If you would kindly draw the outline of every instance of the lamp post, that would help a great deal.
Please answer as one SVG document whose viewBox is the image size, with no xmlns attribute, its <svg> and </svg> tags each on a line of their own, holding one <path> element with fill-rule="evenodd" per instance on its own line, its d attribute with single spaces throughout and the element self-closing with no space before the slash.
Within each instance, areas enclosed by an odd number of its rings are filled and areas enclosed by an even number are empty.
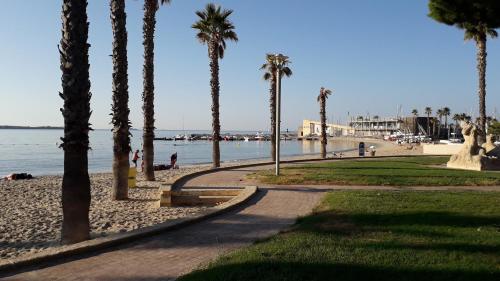
<svg viewBox="0 0 500 281">
<path fill-rule="evenodd" d="M 275 115 L 276 123 L 276 150 L 275 175 L 279 177 L 280 161 L 280 118 L 281 86 L 281 72 L 284 65 L 284 62 L 288 60 L 288 57 L 281 54 L 275 54 L 274 57 L 276 68 L 276 75 L 277 79 L 276 84 L 276 117 Z"/>
</svg>

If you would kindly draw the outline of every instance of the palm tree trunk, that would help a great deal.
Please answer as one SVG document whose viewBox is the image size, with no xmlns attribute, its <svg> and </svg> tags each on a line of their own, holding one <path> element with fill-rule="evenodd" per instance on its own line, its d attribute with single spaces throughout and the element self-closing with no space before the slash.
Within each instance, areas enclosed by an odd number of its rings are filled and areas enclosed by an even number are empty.
<svg viewBox="0 0 500 281">
<path fill-rule="evenodd" d="M 154 137 L 154 74 L 154 33 L 156 21 L 155 17 L 157 5 L 157 0 L 145 0 L 144 7 L 144 13 L 143 34 L 144 38 L 143 42 L 144 48 L 144 60 L 143 75 L 144 79 L 143 84 L 143 112 L 144 116 L 143 137 L 143 149 L 144 175 L 147 181 L 155 181 L 154 169 L 153 165 L 154 161 L 154 147 L 153 143 Z"/>
<path fill-rule="evenodd" d="M 442 120 L 441 116 L 439 119 L 438 132 L 438 139 L 440 139 L 441 135 Z"/>
<path fill-rule="evenodd" d="M 449 138 L 449 130 L 447 120 L 447 115 L 445 115 L 445 127 L 448 140 Z"/>
<path fill-rule="evenodd" d="M 320 108 L 321 128 L 321 156 L 324 160 L 326 157 L 326 147 L 327 143 L 326 128 L 326 110 L 325 108 L 326 100 L 324 96 L 323 95 L 320 99 Z"/>
<path fill-rule="evenodd" d="M 220 132 L 219 109 L 219 94 L 220 90 L 219 81 L 219 75 L 218 52 L 218 45 L 216 41 L 211 41 L 209 44 L 209 49 L 210 65 L 211 77 L 210 84 L 211 88 L 212 104 L 212 126 L 213 132 L 212 139 L 213 151 L 212 149 L 213 168 L 220 167 L 220 150 L 219 146 Z"/>
<path fill-rule="evenodd" d="M 486 107 L 485 103 L 486 93 L 486 59 L 487 55 L 486 48 L 486 35 L 483 35 L 476 43 L 478 51 L 477 56 L 477 67 L 479 79 L 479 88 L 478 92 L 479 100 L 479 126 L 481 130 L 479 134 L 479 143 L 482 143 L 486 141 L 486 132 L 485 128 L 486 118 Z"/>
<path fill-rule="evenodd" d="M 88 158 L 89 140 L 88 133 L 91 129 L 89 125 L 90 111 L 90 100 L 91 96 L 90 89 L 88 53 L 89 46 L 87 42 L 88 36 L 88 26 L 86 9 L 87 5 L 87 0 L 63 0 L 62 9 L 62 36 L 59 49 L 60 55 L 60 68 L 62 72 L 62 91 L 60 95 L 64 101 L 62 112 L 64 119 L 64 134 L 62 146 L 64 153 L 64 172 L 62 184 L 62 204 L 63 218 L 61 236 L 61 242 L 65 244 L 76 243 L 90 238 L 89 210 L 91 197 L 90 192 L 90 182 L 88 172 Z"/>
<path fill-rule="evenodd" d="M 430 117 L 428 113 L 427 116 L 427 129 L 428 137 L 431 137 L 430 132 Z"/>
<path fill-rule="evenodd" d="M 130 146 L 129 127 L 128 88 L 128 76 L 127 71 L 128 67 L 127 54 L 127 38 L 126 23 L 125 0 L 111 0 L 110 4 L 111 12 L 111 20 L 114 39 L 113 44 L 113 102 L 112 107 L 113 139 L 114 143 L 113 150 L 114 154 L 113 159 L 113 171 L 112 198 L 115 200 L 124 200 L 128 198 L 128 180 L 129 160 Z"/>
<path fill-rule="evenodd" d="M 276 161 L 276 119 L 275 121 L 276 113 L 276 82 L 277 80 L 276 71 L 273 70 L 272 75 L 270 81 L 270 102 L 271 124 L 271 150 L 272 162 Z"/>
</svg>

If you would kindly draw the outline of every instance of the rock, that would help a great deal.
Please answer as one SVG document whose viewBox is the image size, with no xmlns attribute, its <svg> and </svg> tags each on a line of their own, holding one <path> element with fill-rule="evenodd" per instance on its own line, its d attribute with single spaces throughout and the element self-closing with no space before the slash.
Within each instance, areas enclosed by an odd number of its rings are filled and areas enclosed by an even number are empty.
<svg viewBox="0 0 500 281">
<path fill-rule="evenodd" d="M 101 229 L 105 230 L 111 227 L 112 226 L 111 223 L 107 222 L 101 225 Z"/>
</svg>

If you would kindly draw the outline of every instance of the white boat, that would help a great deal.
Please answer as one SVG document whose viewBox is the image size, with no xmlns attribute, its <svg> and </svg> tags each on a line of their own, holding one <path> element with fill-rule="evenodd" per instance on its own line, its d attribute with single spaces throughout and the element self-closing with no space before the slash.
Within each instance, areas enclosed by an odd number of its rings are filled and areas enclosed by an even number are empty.
<svg viewBox="0 0 500 281">
<path fill-rule="evenodd" d="M 258 132 L 254 138 L 254 139 L 258 141 L 265 140 L 265 136 L 264 135 L 262 132 Z"/>
</svg>

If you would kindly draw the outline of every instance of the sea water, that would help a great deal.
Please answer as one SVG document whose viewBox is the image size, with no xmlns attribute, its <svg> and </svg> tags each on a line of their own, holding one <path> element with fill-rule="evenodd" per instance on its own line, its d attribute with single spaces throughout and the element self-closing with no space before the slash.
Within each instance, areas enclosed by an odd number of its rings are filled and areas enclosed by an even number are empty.
<svg viewBox="0 0 500 281">
<path fill-rule="evenodd" d="M 63 174 L 63 151 L 60 146 L 63 129 L 0 129 L 0 176 L 12 173 L 20 173 L 24 172 L 36 175 Z M 158 140 L 154 142 L 155 156 L 155 164 L 168 164 L 172 153 L 178 152 L 178 165 L 210 163 L 212 155 L 212 143 L 208 141 L 168 141 Z M 89 172 L 110 172 L 112 168 L 112 158 L 113 148 L 112 132 L 108 130 L 95 130 L 90 132 Z M 229 161 L 270 158 L 271 141 L 220 141 L 221 161 Z M 320 141 L 313 141 L 281 140 L 281 157 L 320 153 Z M 343 140 L 336 140 L 328 142 L 327 151 L 347 151 L 355 148 L 356 143 Z M 172 137 L 178 134 L 209 134 L 209 131 L 182 131 L 156 130 L 156 137 Z M 133 150 L 141 150 L 142 138 L 142 131 L 132 129 L 131 145 Z M 256 132 L 224 132 L 222 133 L 255 135 Z"/>
</svg>

